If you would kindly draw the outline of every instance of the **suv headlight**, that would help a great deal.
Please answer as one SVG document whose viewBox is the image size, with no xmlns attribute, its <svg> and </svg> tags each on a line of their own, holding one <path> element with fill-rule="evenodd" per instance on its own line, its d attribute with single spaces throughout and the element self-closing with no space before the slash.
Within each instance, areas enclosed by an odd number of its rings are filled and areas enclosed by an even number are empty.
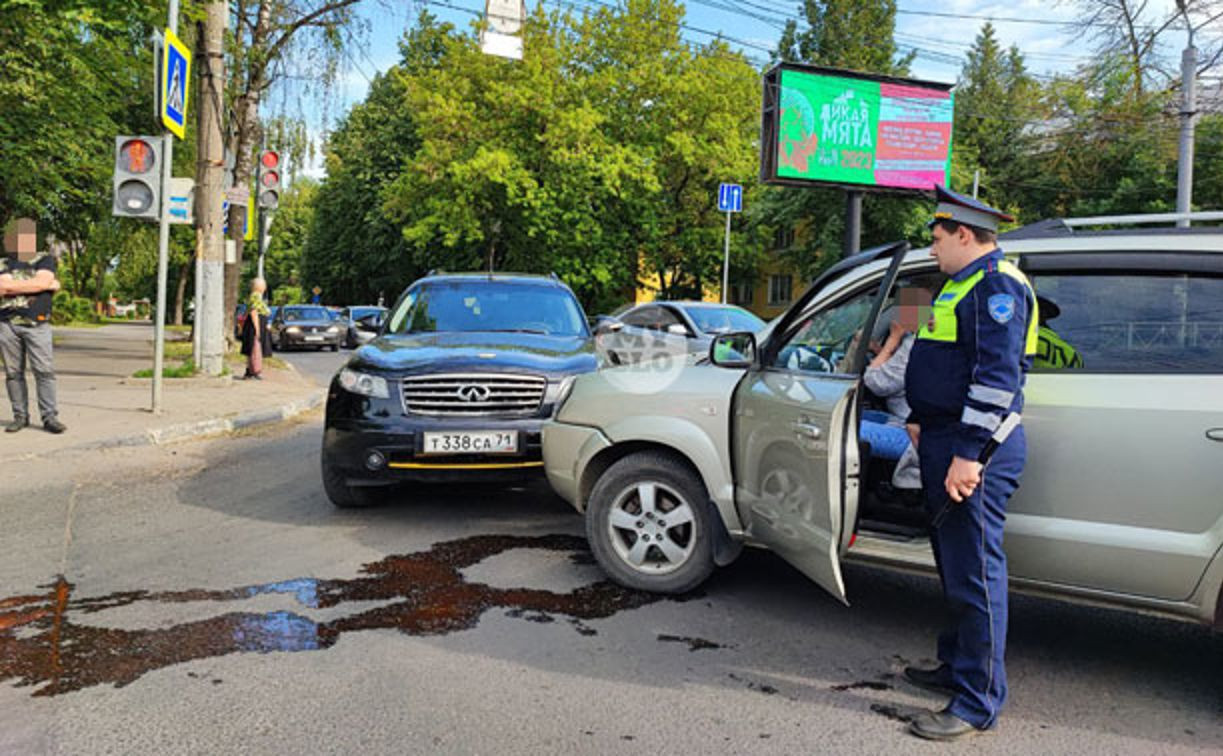
<svg viewBox="0 0 1223 756">
<path fill-rule="evenodd" d="M 330 326 L 326 329 L 328 333 L 338 333 L 339 331 L 340 330 L 338 326 Z"/>
<path fill-rule="evenodd" d="M 389 398 L 388 384 L 384 378 L 355 371 L 346 367 L 339 372 L 339 383 L 347 391 L 360 395 L 384 399 Z"/>
<path fill-rule="evenodd" d="M 553 416 L 557 413 L 571 393 L 577 376 L 566 376 L 558 381 L 549 381 L 544 396 L 544 403 L 553 405 Z"/>
</svg>

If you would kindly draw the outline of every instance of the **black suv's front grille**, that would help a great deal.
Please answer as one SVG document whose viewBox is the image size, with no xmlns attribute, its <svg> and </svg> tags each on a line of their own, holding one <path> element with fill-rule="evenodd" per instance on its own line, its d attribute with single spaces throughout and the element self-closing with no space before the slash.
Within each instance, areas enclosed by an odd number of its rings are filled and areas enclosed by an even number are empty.
<svg viewBox="0 0 1223 756">
<path fill-rule="evenodd" d="M 546 379 L 539 375 L 487 374 L 438 374 L 404 378 L 402 384 L 403 404 L 407 412 L 417 414 L 473 417 L 489 415 L 527 416 L 536 413 L 541 406 L 546 387 Z"/>
</svg>

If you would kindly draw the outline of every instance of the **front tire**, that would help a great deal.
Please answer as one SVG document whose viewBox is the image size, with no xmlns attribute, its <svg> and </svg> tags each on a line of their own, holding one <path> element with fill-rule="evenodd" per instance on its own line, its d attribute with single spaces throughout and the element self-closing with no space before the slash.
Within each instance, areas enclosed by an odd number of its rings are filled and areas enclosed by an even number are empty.
<svg viewBox="0 0 1223 756">
<path fill-rule="evenodd" d="M 598 480 L 592 492 L 586 512 L 587 537 L 597 562 L 614 581 L 628 588 L 666 594 L 681 594 L 694 589 L 707 579 L 714 567 L 713 530 L 715 513 L 703 482 L 687 463 L 673 455 L 657 452 L 640 452 L 628 456 L 613 464 Z"/>
<path fill-rule="evenodd" d="M 341 472 L 325 461 L 321 461 L 321 475 L 325 493 L 333 505 L 342 509 L 369 507 L 375 503 L 370 490 L 359 487 L 350 486 Z"/>
</svg>

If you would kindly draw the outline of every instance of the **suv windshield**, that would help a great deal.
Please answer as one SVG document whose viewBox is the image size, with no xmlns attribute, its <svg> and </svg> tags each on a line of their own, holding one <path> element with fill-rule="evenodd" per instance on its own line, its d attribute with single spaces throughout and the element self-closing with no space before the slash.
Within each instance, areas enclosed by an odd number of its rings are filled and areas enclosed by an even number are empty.
<svg viewBox="0 0 1223 756">
<path fill-rule="evenodd" d="M 294 308 L 286 308 L 284 311 L 283 321 L 289 321 L 320 320 L 330 320 L 331 316 L 327 310 L 321 307 L 298 307 Z"/>
<path fill-rule="evenodd" d="M 568 290 L 555 286 L 473 280 L 431 283 L 422 286 L 402 300 L 391 320 L 389 333 L 450 332 L 522 332 L 561 336 L 587 336 L 587 331 L 581 308 Z"/>
</svg>

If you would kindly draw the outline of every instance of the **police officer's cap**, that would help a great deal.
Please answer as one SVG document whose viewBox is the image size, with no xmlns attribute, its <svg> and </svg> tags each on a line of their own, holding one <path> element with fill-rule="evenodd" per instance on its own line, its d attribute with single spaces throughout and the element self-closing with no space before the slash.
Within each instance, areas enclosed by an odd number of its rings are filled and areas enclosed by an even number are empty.
<svg viewBox="0 0 1223 756">
<path fill-rule="evenodd" d="M 996 232 L 1000 222 L 1014 222 L 1014 217 L 969 197 L 951 191 L 940 185 L 936 185 L 936 206 L 933 218 L 926 226 L 931 227 L 941 221 L 948 221 L 976 227 L 989 231 Z"/>
</svg>

